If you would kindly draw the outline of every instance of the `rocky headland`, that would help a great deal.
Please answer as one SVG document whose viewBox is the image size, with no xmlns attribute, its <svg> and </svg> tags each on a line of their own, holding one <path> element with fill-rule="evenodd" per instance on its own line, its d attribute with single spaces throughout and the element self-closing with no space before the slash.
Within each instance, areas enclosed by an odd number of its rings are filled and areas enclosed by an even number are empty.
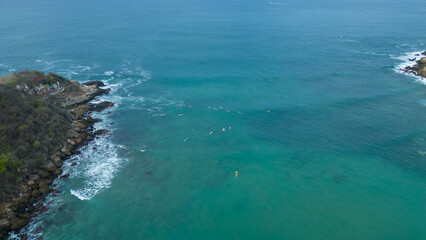
<svg viewBox="0 0 426 240">
<path fill-rule="evenodd" d="M 426 77 L 426 51 L 424 51 L 424 52 L 420 54 L 420 53 L 414 58 L 409 60 L 413 62 L 413 65 L 405 67 L 404 69 L 400 69 L 406 73 L 408 73 L 413 74 L 417 76 Z"/>
<path fill-rule="evenodd" d="M 52 184 L 55 178 L 67 178 L 70 174 L 63 174 L 62 165 L 71 155 L 78 152 L 78 148 L 93 140 L 97 135 L 109 133 L 106 129 L 94 131 L 93 124 L 102 120 L 90 117 L 91 112 L 103 110 L 115 104 L 110 102 L 89 103 L 98 96 L 109 93 L 109 89 L 105 89 L 103 83 L 99 81 L 91 81 L 81 84 L 74 80 L 66 79 L 56 74 L 50 73 L 46 75 L 42 72 L 36 71 L 24 71 L 0 77 L 0 239 L 6 239 L 10 231 L 17 231 L 25 226 L 32 218 L 48 210 L 42 205 L 47 193 L 55 194 Z M 25 233 L 20 239 L 26 239 Z"/>
</svg>

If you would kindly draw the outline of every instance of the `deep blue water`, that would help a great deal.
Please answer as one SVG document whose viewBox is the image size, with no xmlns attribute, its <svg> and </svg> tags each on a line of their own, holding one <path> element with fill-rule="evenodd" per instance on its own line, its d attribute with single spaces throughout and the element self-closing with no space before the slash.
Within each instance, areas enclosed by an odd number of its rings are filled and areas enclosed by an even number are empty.
<svg viewBox="0 0 426 240">
<path fill-rule="evenodd" d="M 96 127 L 111 129 L 111 134 L 96 140 L 65 164 L 64 169 L 72 177 L 56 181 L 61 194 L 46 201 L 50 208 L 48 213 L 34 220 L 25 231 L 33 239 L 359 239 L 426 239 L 426 88 L 420 79 L 398 73 L 397 69 L 407 53 L 426 50 L 426 3 L 420 0 L 320 1 L 263 1 L 259 0 L 105 1 L 23 1 L 1 0 L 0 5 L 0 74 L 26 69 L 54 72 L 79 81 L 102 80 L 112 89 L 111 94 L 100 99 L 117 102 L 114 108 L 95 116 L 105 120 Z M 39 225 L 43 234 L 33 234 Z"/>
</svg>

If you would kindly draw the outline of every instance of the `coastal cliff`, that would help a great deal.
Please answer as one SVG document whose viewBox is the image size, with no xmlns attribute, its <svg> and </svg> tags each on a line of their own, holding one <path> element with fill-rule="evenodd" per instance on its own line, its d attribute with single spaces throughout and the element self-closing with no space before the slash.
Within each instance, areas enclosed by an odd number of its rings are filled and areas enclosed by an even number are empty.
<svg viewBox="0 0 426 240">
<path fill-rule="evenodd" d="M 402 69 L 404 72 L 413 74 L 417 76 L 426 77 L 426 57 L 422 57 L 422 56 L 426 56 L 426 51 L 425 51 L 422 53 L 415 57 L 416 58 L 410 59 L 414 64 L 410 66 L 405 67 L 405 69 Z M 420 58 L 419 59 L 419 60 L 416 59 Z"/>
<path fill-rule="evenodd" d="M 50 73 L 46 75 L 42 72 L 28 70 L 0 77 L 0 239 L 5 239 L 10 231 L 17 231 L 26 225 L 31 218 L 47 210 L 43 206 L 43 200 L 48 193 L 52 191 L 50 187 L 56 177 L 66 178 L 70 175 L 62 175 L 62 163 L 73 154 L 78 152 L 79 147 L 94 139 L 96 135 L 108 133 L 106 129 L 94 131 L 93 124 L 101 120 L 91 118 L 90 112 L 103 110 L 115 104 L 110 102 L 102 102 L 98 104 L 89 103 L 98 96 L 109 93 L 109 89 L 105 89 L 103 83 L 99 81 L 91 81 L 81 84 L 74 80 L 66 79 L 56 74 Z M 21 239 L 27 239 L 24 234 Z"/>
</svg>

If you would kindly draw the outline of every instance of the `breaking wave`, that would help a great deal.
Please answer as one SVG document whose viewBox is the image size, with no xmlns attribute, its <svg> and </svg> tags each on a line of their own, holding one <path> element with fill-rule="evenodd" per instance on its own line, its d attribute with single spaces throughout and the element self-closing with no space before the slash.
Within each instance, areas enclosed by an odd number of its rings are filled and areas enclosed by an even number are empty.
<svg viewBox="0 0 426 240">
<path fill-rule="evenodd" d="M 79 185 L 70 189 L 70 193 L 81 200 L 89 200 L 104 189 L 109 187 L 114 177 L 127 161 L 127 159 L 120 156 L 119 151 L 126 148 L 122 146 L 114 144 L 108 139 L 108 136 L 102 136 L 80 150 L 83 152 L 77 156 L 74 161 L 67 162 L 66 168 L 68 173 L 70 173 L 71 177 Z M 72 167 L 71 165 L 75 163 L 79 165 Z"/>
</svg>

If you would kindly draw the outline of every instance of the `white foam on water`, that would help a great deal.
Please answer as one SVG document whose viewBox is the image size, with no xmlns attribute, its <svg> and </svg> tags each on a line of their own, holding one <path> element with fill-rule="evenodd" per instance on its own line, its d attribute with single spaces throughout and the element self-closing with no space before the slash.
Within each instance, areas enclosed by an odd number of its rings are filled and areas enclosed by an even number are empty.
<svg viewBox="0 0 426 240">
<path fill-rule="evenodd" d="M 0 68 L 4 68 L 8 70 L 7 71 L 11 72 L 15 72 L 16 70 L 17 69 L 10 66 L 3 64 L 0 63 Z"/>
<path fill-rule="evenodd" d="M 78 66 L 74 66 L 74 68 L 79 70 L 82 71 L 88 71 L 92 69 L 92 67 L 90 66 L 76 65 Z"/>
<path fill-rule="evenodd" d="M 106 113 L 115 111 L 126 98 L 114 94 L 114 92 L 123 86 L 123 83 L 110 84 L 107 82 L 103 82 L 106 84 L 105 88 L 111 88 L 111 93 L 100 97 L 96 100 L 93 101 L 94 103 L 104 101 L 111 101 L 116 104 L 112 107 L 105 111 L 92 113 L 92 117 L 102 119 L 102 121 L 94 124 L 95 130 L 100 129 L 107 129 L 111 132 L 108 134 L 96 137 L 95 140 L 80 149 L 81 153 L 77 155 L 75 162 L 79 165 L 71 167 L 72 162 L 66 162 L 66 168 L 64 169 L 64 173 L 70 173 L 70 178 L 80 183 L 77 187 L 72 187 L 69 192 L 80 200 L 89 200 L 99 193 L 103 190 L 110 187 L 113 179 L 117 174 L 125 165 L 128 159 L 119 155 L 121 151 L 126 150 L 126 146 L 113 143 L 110 137 L 114 132 L 115 130 L 109 123 L 112 121 Z"/>
<path fill-rule="evenodd" d="M 70 178 L 82 183 L 77 186 L 70 189 L 70 193 L 81 200 L 89 200 L 104 189 L 109 188 L 115 176 L 128 160 L 125 158 L 120 156 L 120 151 L 127 148 L 122 145 L 118 145 L 113 143 L 110 138 L 110 134 L 114 132 L 109 123 L 111 121 L 106 114 L 101 112 L 92 114 L 94 118 L 100 118 L 104 121 L 95 124 L 95 129 L 107 129 L 111 132 L 105 135 L 99 136 L 93 141 L 86 146 L 80 149 L 81 153 L 77 155 L 75 162 L 79 165 L 71 167 L 72 162 L 67 162 L 66 171 L 71 174 Z M 108 111 L 112 111 L 118 106 L 116 105 Z"/>
<path fill-rule="evenodd" d="M 168 112 L 165 112 L 165 107 L 173 105 L 177 106 L 181 106 L 184 104 L 181 102 L 176 102 L 169 99 L 163 96 L 157 97 L 159 96 L 152 97 L 148 96 L 144 97 L 136 95 L 135 89 L 137 89 L 137 86 L 145 82 L 150 80 L 152 76 L 150 72 L 139 69 L 140 74 L 132 77 L 124 76 L 121 78 L 117 77 L 114 81 L 105 83 L 107 88 L 111 88 L 111 94 L 105 96 L 105 100 L 106 99 L 115 103 L 118 105 L 125 104 L 127 109 L 138 110 L 144 110 L 148 112 L 152 116 L 156 117 L 160 117 L 164 116 L 168 114 Z M 120 95 L 114 93 L 119 90 L 124 91 L 127 95 Z"/>
<path fill-rule="evenodd" d="M 106 83 L 106 85 L 105 83 L 106 87 L 111 89 L 111 91 L 115 91 L 116 90 L 123 85 L 122 83 L 110 84 Z"/>
<path fill-rule="evenodd" d="M 55 61 L 54 60 L 38 59 L 36 60 L 35 61 L 35 62 L 41 65 L 43 65 L 43 70 L 49 70 L 53 68 L 55 63 Z"/>
<path fill-rule="evenodd" d="M 105 71 L 104 74 L 108 76 L 112 76 L 110 75 L 114 74 L 114 71 Z"/>
<path fill-rule="evenodd" d="M 75 191 L 71 189 L 70 192 L 71 194 L 75 196 L 79 199 L 82 200 L 90 200 L 90 198 L 88 197 L 83 196 L 77 191 Z"/>
<path fill-rule="evenodd" d="M 287 3 L 275 2 L 268 2 L 268 5 L 283 5 L 287 6 L 288 4 Z"/>
<path fill-rule="evenodd" d="M 368 55 L 381 56 L 392 56 L 388 54 L 386 54 L 378 53 L 370 51 L 366 51 L 362 52 L 361 51 L 351 50 L 351 52 L 355 52 L 356 53 Z"/>
<path fill-rule="evenodd" d="M 400 73 L 414 77 L 416 80 L 426 85 L 426 78 L 425 78 L 421 76 L 414 75 L 413 73 L 405 72 L 404 71 L 405 68 L 410 66 L 414 66 L 419 59 L 426 56 L 422 55 L 422 52 L 416 51 L 412 52 L 408 52 L 400 56 L 391 56 L 391 58 L 398 60 L 402 61 L 401 62 L 400 64 L 394 67 L 394 71 L 398 73 Z M 410 61 L 410 59 L 412 60 L 414 61 Z M 400 45 L 401 46 L 404 44 Z"/>
<path fill-rule="evenodd" d="M 77 167 L 80 169 L 72 174 L 72 178 L 80 178 L 84 179 L 84 183 L 77 188 L 71 189 L 70 193 L 81 200 L 89 200 L 104 189 L 109 188 L 114 177 L 121 168 L 126 160 L 118 156 L 115 145 L 103 141 L 102 145 L 96 145 L 99 151 L 95 153 L 86 150 L 76 161 L 80 163 Z M 92 143 L 90 146 L 93 147 Z"/>
<path fill-rule="evenodd" d="M 165 116 L 169 113 L 171 113 L 169 112 L 167 113 L 155 113 L 151 115 L 154 117 L 161 117 Z"/>
<path fill-rule="evenodd" d="M 408 46 L 411 44 L 398 44 L 394 46 L 399 49 L 403 49 L 403 48 Z"/>
<path fill-rule="evenodd" d="M 345 36 L 340 36 L 340 41 L 344 42 L 355 43 L 360 43 L 360 41 L 355 39 L 350 39 L 343 37 Z"/>
<path fill-rule="evenodd" d="M 140 74 L 143 78 L 147 80 L 151 79 L 152 76 L 150 72 L 142 70 L 141 70 Z"/>
</svg>

